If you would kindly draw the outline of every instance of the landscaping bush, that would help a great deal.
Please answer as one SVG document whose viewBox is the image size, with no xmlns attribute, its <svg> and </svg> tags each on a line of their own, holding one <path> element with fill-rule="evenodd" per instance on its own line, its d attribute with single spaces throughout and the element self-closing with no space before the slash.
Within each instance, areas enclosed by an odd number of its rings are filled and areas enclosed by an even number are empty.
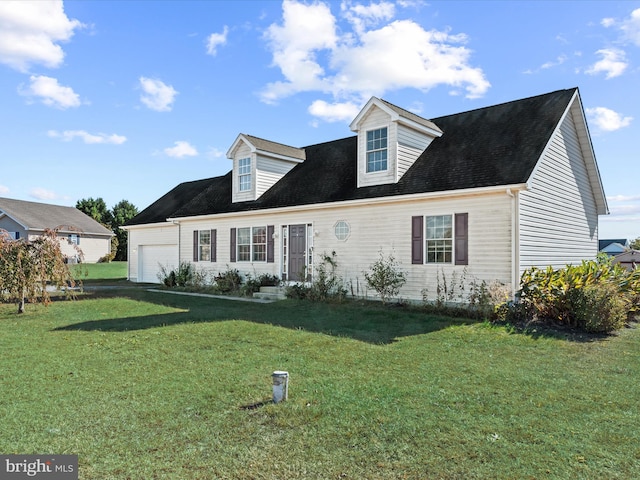
<svg viewBox="0 0 640 480">
<path fill-rule="evenodd" d="M 195 269 L 191 263 L 182 261 L 176 269 L 169 270 L 164 266 L 160 264 L 160 272 L 158 273 L 158 277 L 162 284 L 170 288 L 179 287 L 184 287 L 189 285 L 192 283 Z"/>
<path fill-rule="evenodd" d="M 630 312 L 637 310 L 640 296 L 640 271 L 630 272 L 619 266 L 613 266 L 609 260 L 600 257 L 595 261 L 583 261 L 581 265 L 569 265 L 562 269 L 549 268 L 542 270 L 534 267 L 525 271 L 521 278 L 521 288 L 517 294 L 519 303 L 517 312 L 521 320 L 529 321 L 534 320 L 550 323 L 556 323 L 593 332 L 609 332 L 622 328 L 626 322 Z M 506 311 L 503 315 L 513 317 L 513 312 Z"/>
<path fill-rule="evenodd" d="M 281 282 L 280 278 L 276 275 L 266 274 L 262 274 L 254 278 L 250 275 L 248 275 L 242 287 L 242 294 L 246 296 L 251 296 L 255 293 L 259 291 L 261 287 L 268 286 L 279 286 Z"/>
<path fill-rule="evenodd" d="M 239 292 L 242 284 L 242 277 L 237 269 L 229 269 L 221 273 L 214 277 L 214 289 L 221 293 L 226 293 Z"/>
<path fill-rule="evenodd" d="M 379 259 L 370 266 L 370 272 L 364 272 L 364 276 L 368 286 L 377 292 L 383 303 L 387 303 L 392 298 L 398 295 L 400 289 L 406 282 L 406 274 L 399 269 L 399 264 L 391 253 L 386 259 L 381 250 Z"/>
<path fill-rule="evenodd" d="M 316 267 L 316 273 L 311 285 L 298 284 L 294 284 L 287 287 L 285 294 L 288 298 L 307 299 L 314 301 L 341 300 L 346 299 L 347 291 L 341 278 L 337 275 L 336 271 L 338 266 L 336 253 L 334 250 L 330 255 L 324 252 L 321 256 L 321 263 Z"/>
</svg>

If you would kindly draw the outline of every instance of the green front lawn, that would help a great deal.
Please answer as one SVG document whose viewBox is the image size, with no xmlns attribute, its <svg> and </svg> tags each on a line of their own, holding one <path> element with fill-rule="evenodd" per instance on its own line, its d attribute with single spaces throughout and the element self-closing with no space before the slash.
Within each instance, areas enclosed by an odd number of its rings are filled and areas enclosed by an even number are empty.
<svg viewBox="0 0 640 480">
<path fill-rule="evenodd" d="M 100 282 L 118 280 L 125 280 L 127 277 L 127 262 L 125 261 L 103 263 L 85 263 L 69 266 L 73 277 L 79 280 L 91 282 Z"/>
<path fill-rule="evenodd" d="M 54 302 L 49 308 L 28 304 L 26 314 L 18 316 L 13 305 L 0 305 L 0 453 L 79 454 L 80 479 L 277 479 L 586 478 L 640 478 L 640 328 L 627 329 L 608 338 L 547 336 L 540 332 L 516 333 L 502 327 L 427 316 L 417 311 L 358 304 L 328 305 L 289 300 L 268 305 L 154 293 L 132 288 L 124 299 L 112 290 L 75 302 Z M 269 403 L 273 370 L 290 371 L 290 401 L 276 405 Z"/>
</svg>

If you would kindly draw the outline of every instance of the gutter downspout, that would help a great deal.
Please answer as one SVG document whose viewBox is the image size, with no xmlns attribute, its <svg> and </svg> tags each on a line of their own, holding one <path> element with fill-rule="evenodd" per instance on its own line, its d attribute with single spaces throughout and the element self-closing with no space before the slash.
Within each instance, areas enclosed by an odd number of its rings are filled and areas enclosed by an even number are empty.
<svg viewBox="0 0 640 480">
<path fill-rule="evenodd" d="M 181 257 L 181 224 L 179 220 L 171 220 L 172 224 L 177 225 L 178 229 L 178 263 L 177 267 L 179 267 L 181 260 L 180 255 Z"/>
<path fill-rule="evenodd" d="M 506 193 L 511 199 L 511 252 L 512 274 L 512 300 L 515 300 L 515 294 L 519 287 L 519 226 L 518 219 L 519 215 L 518 202 L 518 191 L 512 192 L 511 188 L 507 188 Z"/>
</svg>

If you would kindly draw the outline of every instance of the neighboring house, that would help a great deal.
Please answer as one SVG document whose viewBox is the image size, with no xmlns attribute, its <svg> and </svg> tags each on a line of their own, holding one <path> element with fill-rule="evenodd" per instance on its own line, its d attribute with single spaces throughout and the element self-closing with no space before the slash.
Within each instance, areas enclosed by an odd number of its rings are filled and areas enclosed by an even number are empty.
<svg viewBox="0 0 640 480">
<path fill-rule="evenodd" d="M 599 241 L 599 251 L 605 253 L 611 256 L 615 256 L 626 251 L 630 249 L 630 243 L 628 239 L 604 239 Z"/>
<path fill-rule="evenodd" d="M 351 293 L 372 295 L 362 275 L 380 255 L 393 254 L 408 278 L 399 295 L 407 299 L 435 298 L 439 277 L 451 281 L 453 275 L 489 282 L 498 281 L 516 290 L 522 270 L 532 266 L 560 266 L 594 258 L 598 251 L 598 216 L 609 213 L 578 89 L 570 89 L 428 120 L 375 97 L 368 102 L 349 127 L 358 135 L 297 149 L 241 133 L 227 152 L 233 169 L 223 176 L 180 184 L 130 220 L 124 228 L 129 232 L 129 279 L 140 282 L 158 282 L 159 265 L 172 268 L 184 260 L 214 273 L 234 268 L 247 275 L 275 274 L 287 281 L 299 281 L 315 273 L 322 254 L 336 253 L 338 272 Z"/>
<path fill-rule="evenodd" d="M 617 254 L 612 260 L 612 264 L 619 264 L 625 268 L 630 271 L 636 269 L 640 263 L 640 250 L 627 249 L 624 253 Z"/>
<path fill-rule="evenodd" d="M 110 253 L 112 232 L 76 208 L 3 198 L 0 198 L 0 229 L 6 230 L 12 238 L 32 240 L 42 235 L 46 229 L 56 229 L 61 245 L 62 253 L 75 261 L 78 254 L 76 246 L 82 251 L 84 262 L 95 263 L 101 258 Z"/>
</svg>

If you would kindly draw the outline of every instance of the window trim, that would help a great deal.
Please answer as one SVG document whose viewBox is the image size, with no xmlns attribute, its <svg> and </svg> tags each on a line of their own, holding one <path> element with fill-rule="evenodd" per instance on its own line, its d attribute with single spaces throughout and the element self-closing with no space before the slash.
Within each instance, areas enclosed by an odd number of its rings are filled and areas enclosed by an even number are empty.
<svg viewBox="0 0 640 480">
<path fill-rule="evenodd" d="M 364 157 L 365 163 L 365 170 L 366 174 L 376 174 L 388 172 L 389 168 L 389 126 L 385 125 L 378 128 L 373 128 L 365 131 L 364 139 L 365 145 L 365 153 Z M 370 165 L 369 156 L 379 152 L 385 152 L 384 164 L 384 168 L 380 168 L 375 170 L 370 169 Z M 382 130 L 385 130 L 385 136 L 378 139 L 369 140 L 369 135 Z M 376 147 L 376 142 L 380 142 L 384 137 L 384 147 Z M 373 159 L 371 163 L 373 164 L 383 162 L 380 160 Z M 373 144 L 371 150 L 368 146 L 371 141 Z"/>
<path fill-rule="evenodd" d="M 217 262 L 217 230 L 213 229 L 193 230 L 193 262 L 210 262 L 212 263 Z M 201 233 L 209 233 L 209 259 L 203 259 L 202 251 L 202 247 L 207 246 L 207 244 L 202 242 Z"/>
<path fill-rule="evenodd" d="M 411 263 L 415 265 L 469 265 L 469 259 L 468 250 L 469 240 L 468 213 L 442 213 L 438 214 L 411 216 Z M 426 218 L 436 216 L 450 216 L 452 221 L 452 260 L 449 262 L 428 262 L 427 235 L 427 231 Z"/>
<path fill-rule="evenodd" d="M 252 159 L 249 155 L 249 157 L 238 158 L 238 192 L 247 192 L 251 191 L 252 187 Z M 242 163 L 246 161 L 246 165 Z"/>
<path fill-rule="evenodd" d="M 274 252 L 274 237 L 275 227 L 272 225 L 255 225 L 244 227 L 236 227 L 230 229 L 230 261 L 241 263 L 274 263 L 275 259 Z M 255 242 L 255 231 L 258 229 L 264 229 L 264 242 Z M 248 242 L 240 243 L 240 235 L 243 234 L 248 230 Z M 240 247 L 248 247 L 248 251 L 240 252 Z M 263 252 L 260 252 L 257 246 L 264 246 Z M 245 257 L 248 252 L 248 259 Z M 257 258 L 258 255 L 264 258 Z"/>
<path fill-rule="evenodd" d="M 424 259 L 426 264 L 453 264 L 455 259 L 454 252 L 454 240 L 455 236 L 454 227 L 454 214 L 440 214 L 438 215 L 425 215 L 425 252 Z M 448 220 L 448 225 L 436 225 L 432 227 L 437 232 L 442 229 L 446 230 L 448 228 L 450 232 L 450 236 L 429 237 L 429 218 L 438 219 L 447 217 Z M 434 260 L 430 262 L 430 252 L 429 243 L 435 244 Z M 442 255 L 444 256 L 444 260 L 437 260 Z M 443 250 L 439 244 L 445 244 Z M 450 260 L 445 260 L 448 255 Z"/>
</svg>

